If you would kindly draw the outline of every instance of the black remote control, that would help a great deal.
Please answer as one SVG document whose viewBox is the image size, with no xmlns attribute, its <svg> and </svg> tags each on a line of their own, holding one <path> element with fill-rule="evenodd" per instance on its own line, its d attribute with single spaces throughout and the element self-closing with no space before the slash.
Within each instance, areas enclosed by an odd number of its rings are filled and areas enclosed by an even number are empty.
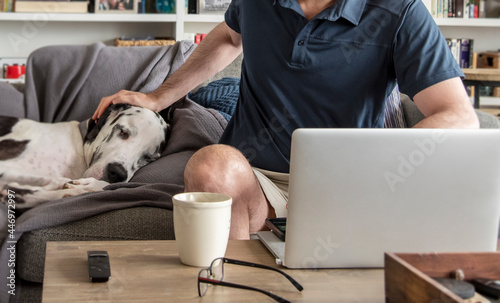
<svg viewBox="0 0 500 303">
<path fill-rule="evenodd" d="M 476 291 L 482 294 L 493 297 L 494 298 L 500 298 L 500 280 L 496 280 L 480 278 L 475 278 L 477 279 L 473 279 L 470 281 L 475 287 Z"/>
<path fill-rule="evenodd" d="M 109 258 L 107 251 L 87 251 L 88 255 L 89 277 L 92 282 L 108 282 L 110 275 L 111 277 Z"/>
</svg>

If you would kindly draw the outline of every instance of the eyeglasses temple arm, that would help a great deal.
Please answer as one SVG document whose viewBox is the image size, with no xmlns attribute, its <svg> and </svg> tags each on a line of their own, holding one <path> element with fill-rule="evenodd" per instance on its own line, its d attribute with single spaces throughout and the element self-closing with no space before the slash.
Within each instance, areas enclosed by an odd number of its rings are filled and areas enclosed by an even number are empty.
<svg viewBox="0 0 500 303">
<path fill-rule="evenodd" d="M 303 286 L 300 284 L 294 279 L 286 273 L 278 269 L 268 266 L 249 262 L 231 259 L 225 258 L 223 258 L 223 262 L 238 265 L 253 267 L 271 270 L 279 273 L 286 277 L 299 291 L 303 291 Z"/>
<path fill-rule="evenodd" d="M 215 285 L 224 286 L 242 289 L 250 290 L 259 292 L 268 296 L 281 303 L 291 303 L 291 302 L 281 297 L 261 289 L 234 283 L 227 282 L 200 277 L 198 277 L 198 281 L 202 283 L 207 283 Z"/>
</svg>

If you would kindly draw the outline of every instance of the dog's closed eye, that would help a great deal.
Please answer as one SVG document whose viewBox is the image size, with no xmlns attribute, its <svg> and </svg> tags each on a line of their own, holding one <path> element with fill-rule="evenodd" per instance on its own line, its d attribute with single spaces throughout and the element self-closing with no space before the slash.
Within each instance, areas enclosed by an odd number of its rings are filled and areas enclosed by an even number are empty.
<svg viewBox="0 0 500 303">
<path fill-rule="evenodd" d="M 126 140 L 130 137 L 131 133 L 131 131 L 127 129 L 122 125 L 120 124 L 118 124 L 114 126 L 114 131 L 122 140 Z"/>
<path fill-rule="evenodd" d="M 120 131 L 120 135 L 119 133 L 120 137 L 124 140 L 127 140 L 129 138 L 130 134 L 129 132 L 123 129 L 121 130 Z"/>
</svg>

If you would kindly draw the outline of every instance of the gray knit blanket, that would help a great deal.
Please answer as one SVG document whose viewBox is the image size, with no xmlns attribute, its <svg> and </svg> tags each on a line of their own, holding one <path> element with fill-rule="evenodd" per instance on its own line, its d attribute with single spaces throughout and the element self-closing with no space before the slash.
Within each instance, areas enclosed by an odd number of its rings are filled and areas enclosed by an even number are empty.
<svg viewBox="0 0 500 303">
<path fill-rule="evenodd" d="M 0 106 L 2 115 L 28 118 L 45 122 L 53 122 L 73 120 L 83 121 L 91 117 L 101 98 L 123 89 L 144 92 L 151 92 L 184 63 L 196 46 L 191 43 L 183 41 L 171 46 L 122 48 L 108 47 L 101 43 L 85 46 L 53 46 L 42 48 L 32 53 L 27 64 L 26 84 L 23 92 L 17 91 L 10 86 L 0 83 Z M 13 267 L 9 267 L 11 256 L 9 248 L 14 246 L 24 232 L 64 224 L 113 210 L 139 206 L 148 206 L 172 209 L 171 196 L 183 190 L 183 169 L 190 156 L 201 147 L 217 142 L 227 124 L 226 119 L 215 110 L 206 108 L 187 99 L 177 102 L 171 120 L 171 135 L 166 149 L 158 160 L 140 169 L 128 183 L 111 184 L 104 191 L 79 195 L 45 203 L 24 213 L 15 215 L 15 223 L 9 227 L 6 205 L 0 205 L 0 241 L 2 245 L 0 253 L 0 276 L 4 280 L 0 284 L 0 302 L 15 302 L 18 296 L 9 296 L 8 278 Z"/>
</svg>

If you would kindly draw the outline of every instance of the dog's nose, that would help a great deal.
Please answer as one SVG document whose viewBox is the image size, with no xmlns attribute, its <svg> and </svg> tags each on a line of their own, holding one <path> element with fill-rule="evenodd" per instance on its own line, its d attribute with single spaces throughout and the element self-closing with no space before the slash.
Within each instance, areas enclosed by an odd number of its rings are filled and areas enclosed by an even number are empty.
<svg viewBox="0 0 500 303">
<path fill-rule="evenodd" d="M 107 165 L 107 174 L 108 182 L 113 183 L 122 182 L 126 180 L 127 180 L 128 175 L 126 170 L 123 166 L 123 165 L 119 163 L 114 162 Z"/>
</svg>

